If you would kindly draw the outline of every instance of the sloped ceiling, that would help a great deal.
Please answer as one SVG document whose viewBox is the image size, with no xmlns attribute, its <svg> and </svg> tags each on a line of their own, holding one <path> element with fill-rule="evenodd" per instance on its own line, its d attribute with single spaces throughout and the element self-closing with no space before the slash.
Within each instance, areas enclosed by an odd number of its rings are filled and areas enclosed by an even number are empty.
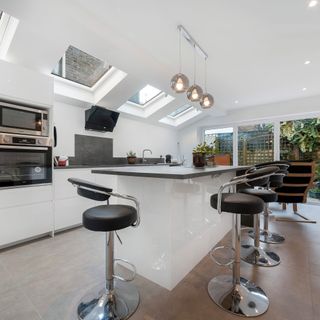
<svg viewBox="0 0 320 320">
<path fill-rule="evenodd" d="M 172 95 L 169 83 L 171 76 L 178 71 L 178 34 L 176 28 L 178 24 L 183 24 L 209 54 L 208 67 L 208 90 L 215 96 L 216 106 L 208 113 L 215 117 L 238 108 L 320 94 L 318 79 L 320 72 L 320 6 L 310 9 L 305 0 L 273 0 L 265 1 L 249 0 L 235 1 L 229 0 L 169 1 L 141 0 L 137 1 L 125 0 L 54 0 L 1 0 L 0 8 L 21 20 L 8 54 L 9 61 L 49 74 L 67 47 L 71 44 L 107 62 L 128 73 L 128 78 L 100 101 L 103 105 L 113 108 L 118 107 L 140 88 L 148 83 Z M 193 69 L 193 52 L 190 46 L 183 43 L 183 70 L 192 81 Z M 178 95 L 176 99 L 148 120 L 155 123 L 162 117 L 186 102 L 185 96 Z M 197 80 L 203 86 L 203 62 L 199 57 Z M 311 60 L 311 65 L 304 65 L 304 60 Z M 199 117 L 209 116 L 207 112 Z M 239 100 L 238 105 L 233 102 Z M 304 86 L 307 90 L 301 91 Z"/>
</svg>

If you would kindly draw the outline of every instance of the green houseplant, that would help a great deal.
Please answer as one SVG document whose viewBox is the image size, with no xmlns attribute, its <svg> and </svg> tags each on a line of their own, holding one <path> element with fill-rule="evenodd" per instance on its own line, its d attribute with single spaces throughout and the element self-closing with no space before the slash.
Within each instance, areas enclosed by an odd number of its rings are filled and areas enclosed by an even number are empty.
<svg viewBox="0 0 320 320">
<path fill-rule="evenodd" d="M 205 166 L 206 164 L 206 156 L 208 156 L 212 155 L 214 150 L 212 145 L 210 145 L 205 142 L 197 145 L 193 150 L 193 163 L 194 167 L 199 168 L 201 168 Z"/>
<path fill-rule="evenodd" d="M 293 146 L 293 151 L 295 160 L 299 160 L 299 149 L 303 153 L 310 152 L 314 152 L 319 145 L 320 137 L 320 118 L 316 118 L 314 119 L 300 120 L 283 122 L 281 126 L 281 135 L 287 139 Z"/>
<path fill-rule="evenodd" d="M 130 150 L 127 154 L 127 158 L 128 164 L 135 164 L 136 162 L 136 153 Z"/>
</svg>

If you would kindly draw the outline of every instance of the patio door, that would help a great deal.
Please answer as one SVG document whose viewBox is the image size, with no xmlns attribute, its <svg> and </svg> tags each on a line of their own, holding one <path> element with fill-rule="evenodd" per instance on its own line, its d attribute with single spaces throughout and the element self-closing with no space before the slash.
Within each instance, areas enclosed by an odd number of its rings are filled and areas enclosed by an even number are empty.
<svg viewBox="0 0 320 320">
<path fill-rule="evenodd" d="M 260 124 L 240 126 L 238 128 L 238 165 L 254 165 L 260 163 L 272 161 L 274 160 L 274 125 L 270 123 L 265 124 Z"/>
</svg>

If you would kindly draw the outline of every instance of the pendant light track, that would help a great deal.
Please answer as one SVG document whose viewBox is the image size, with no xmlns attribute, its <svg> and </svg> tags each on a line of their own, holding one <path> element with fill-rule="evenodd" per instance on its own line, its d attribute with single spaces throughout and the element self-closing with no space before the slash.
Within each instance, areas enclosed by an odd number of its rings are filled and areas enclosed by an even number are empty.
<svg viewBox="0 0 320 320">
<path fill-rule="evenodd" d="M 174 75 L 171 80 L 170 86 L 176 93 L 180 93 L 187 92 L 187 98 L 192 102 L 200 102 L 201 108 L 206 109 L 211 108 L 214 103 L 214 99 L 212 95 L 207 92 L 207 64 L 208 54 L 204 50 L 199 44 L 186 29 L 183 25 L 178 25 L 177 28 L 179 32 L 179 73 Z M 194 57 L 193 58 L 194 62 L 193 71 L 193 85 L 189 87 L 189 80 L 187 76 L 182 73 L 182 63 L 181 40 L 181 36 L 192 46 L 194 51 L 193 53 Z M 204 78 L 205 90 L 205 94 L 200 86 L 196 84 L 196 59 L 198 53 L 205 61 L 205 74 Z"/>
</svg>

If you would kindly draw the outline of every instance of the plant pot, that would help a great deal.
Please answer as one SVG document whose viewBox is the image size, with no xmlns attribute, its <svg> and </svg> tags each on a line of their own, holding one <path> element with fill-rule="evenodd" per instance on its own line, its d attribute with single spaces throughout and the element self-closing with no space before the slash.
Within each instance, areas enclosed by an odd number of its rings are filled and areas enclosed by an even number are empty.
<svg viewBox="0 0 320 320">
<path fill-rule="evenodd" d="M 214 166 L 215 164 L 214 159 L 214 155 L 209 155 L 211 156 L 207 156 L 206 159 L 206 165 L 210 167 Z"/>
<path fill-rule="evenodd" d="M 215 164 L 218 165 L 231 165 L 231 155 L 227 153 L 223 153 L 225 154 L 215 154 L 214 159 Z"/>
<path fill-rule="evenodd" d="M 205 166 L 206 162 L 206 154 L 204 153 L 193 153 L 193 163 L 194 167 L 199 168 L 201 168 Z"/>
<path fill-rule="evenodd" d="M 127 157 L 128 164 L 135 164 L 136 162 L 136 157 Z"/>
</svg>

